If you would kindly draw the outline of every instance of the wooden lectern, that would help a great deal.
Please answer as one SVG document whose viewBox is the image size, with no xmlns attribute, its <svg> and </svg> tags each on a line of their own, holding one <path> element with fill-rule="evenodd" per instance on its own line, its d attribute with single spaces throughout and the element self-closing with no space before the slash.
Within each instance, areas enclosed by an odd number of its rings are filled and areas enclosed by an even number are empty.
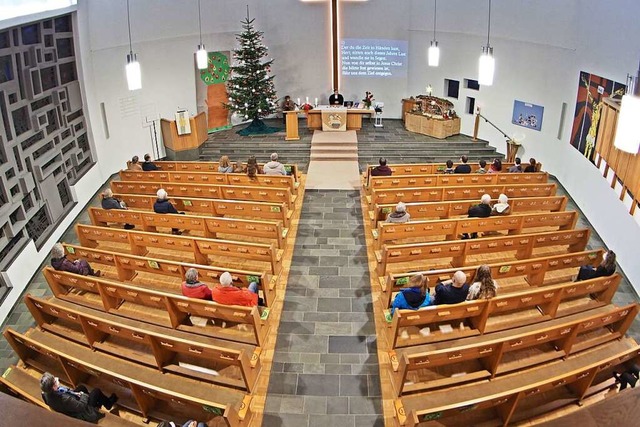
<svg viewBox="0 0 640 427">
<path fill-rule="evenodd" d="M 208 139 L 206 112 L 202 112 L 189 119 L 190 122 L 191 134 L 178 135 L 177 128 L 175 120 L 161 119 L 161 130 L 168 160 L 199 160 L 199 148 Z"/>
</svg>

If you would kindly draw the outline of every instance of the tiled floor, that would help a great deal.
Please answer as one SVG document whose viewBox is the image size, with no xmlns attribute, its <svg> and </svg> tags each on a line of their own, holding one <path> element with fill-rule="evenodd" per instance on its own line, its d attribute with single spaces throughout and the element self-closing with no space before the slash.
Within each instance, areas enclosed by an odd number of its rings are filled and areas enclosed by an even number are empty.
<svg viewBox="0 0 640 427">
<path fill-rule="evenodd" d="M 382 426 L 379 372 L 366 250 L 359 191 L 306 190 L 285 298 L 263 422 L 263 426 Z"/>
</svg>

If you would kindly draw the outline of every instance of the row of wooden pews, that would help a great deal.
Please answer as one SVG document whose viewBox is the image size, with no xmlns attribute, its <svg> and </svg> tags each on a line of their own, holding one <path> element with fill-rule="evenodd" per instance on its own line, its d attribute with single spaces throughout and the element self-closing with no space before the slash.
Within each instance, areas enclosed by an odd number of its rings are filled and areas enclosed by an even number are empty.
<svg viewBox="0 0 640 427">
<path fill-rule="evenodd" d="M 377 298 L 378 334 L 383 390 L 387 422 L 400 426 L 433 425 L 456 426 L 465 425 L 486 426 L 518 424 L 542 417 L 551 418 L 570 405 L 580 404 L 590 397 L 612 392 L 614 370 L 623 371 L 640 360 L 640 346 L 625 335 L 640 308 L 636 303 L 618 307 L 611 302 L 622 278 L 619 274 L 577 282 L 572 281 L 581 265 L 600 265 L 605 250 L 588 248 L 589 229 L 576 229 L 578 213 L 566 210 L 567 198 L 556 194 L 556 187 L 544 172 L 453 175 L 437 174 L 445 165 L 424 164 L 419 165 L 389 165 L 395 173 L 387 177 L 370 176 L 370 167 L 363 176 L 363 190 L 369 211 L 364 213 L 370 247 L 378 279 L 373 288 Z M 428 278 L 432 293 L 436 283 L 449 279 L 457 270 L 464 272 L 469 284 L 473 283 L 478 265 L 487 264 L 499 286 L 497 296 L 491 299 L 467 301 L 458 304 L 430 306 L 416 310 L 389 310 L 395 296 L 418 272 Z M 478 203 L 483 194 L 489 194 L 495 200 L 501 192 L 509 196 L 510 214 L 485 218 L 467 218 L 468 207 Z M 400 201 L 405 202 L 412 221 L 405 223 L 385 223 L 386 217 Z M 480 238 L 461 240 L 462 234 L 480 233 Z"/>
<path fill-rule="evenodd" d="M 272 327 L 269 314 L 276 298 L 276 286 L 281 271 L 289 228 L 303 190 L 297 168 L 290 164 L 291 176 L 276 178 L 263 176 L 251 181 L 246 176 L 218 174 L 216 162 L 158 162 L 163 172 L 120 172 L 122 180 L 109 183 L 116 196 L 127 204 L 127 210 L 109 210 L 89 207 L 90 224 L 75 224 L 79 245 L 62 243 L 68 260 L 84 259 L 101 272 L 100 277 L 80 275 L 44 267 L 43 274 L 54 295 L 47 299 L 26 294 L 25 303 L 38 326 L 23 334 L 8 328 L 3 334 L 22 362 L 9 368 L 0 380 L 1 388 L 45 408 L 40 395 L 39 379 L 44 370 L 53 373 L 65 385 L 99 387 L 107 394 L 117 393 L 119 413 L 109 413 L 98 425 L 142 425 L 150 421 L 171 420 L 181 424 L 188 419 L 203 421 L 209 426 L 249 426 L 253 417 L 251 405 L 262 368 L 263 349 Z M 234 286 L 245 287 L 257 282 L 264 306 L 259 307 L 231 306 L 182 296 L 181 286 L 188 268 L 196 268 L 201 281 L 213 287 L 224 271 L 231 273 Z M 152 210 L 158 188 L 166 189 L 177 209 L 185 211 L 185 215 L 156 214 Z M 171 229 L 183 229 L 183 235 L 171 235 Z M 134 229 L 122 229 L 125 224 L 133 225 Z"/>
</svg>

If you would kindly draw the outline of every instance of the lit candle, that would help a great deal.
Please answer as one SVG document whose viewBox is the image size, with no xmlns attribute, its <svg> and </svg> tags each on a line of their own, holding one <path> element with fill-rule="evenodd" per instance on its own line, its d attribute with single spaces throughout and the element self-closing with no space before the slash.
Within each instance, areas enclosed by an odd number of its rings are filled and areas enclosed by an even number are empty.
<svg viewBox="0 0 640 427">
<path fill-rule="evenodd" d="M 309 98 L 307 95 L 305 103 L 308 104 L 309 102 Z"/>
<path fill-rule="evenodd" d="M 316 97 L 314 101 L 314 103 L 317 107 L 318 103 L 318 98 Z"/>
</svg>

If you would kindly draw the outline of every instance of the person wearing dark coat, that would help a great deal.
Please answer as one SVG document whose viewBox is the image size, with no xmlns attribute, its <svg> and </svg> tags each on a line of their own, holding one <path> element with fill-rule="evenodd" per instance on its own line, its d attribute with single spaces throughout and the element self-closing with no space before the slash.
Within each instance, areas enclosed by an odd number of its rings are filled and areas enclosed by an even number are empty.
<svg viewBox="0 0 640 427">
<path fill-rule="evenodd" d="M 41 378 L 40 383 L 42 393 L 42 397 L 45 402 L 52 410 L 87 422 L 96 423 L 106 415 L 98 411 L 102 406 L 107 410 L 111 410 L 113 406 L 119 398 L 113 393 L 109 398 L 98 388 L 94 388 L 90 393 L 86 387 L 81 385 L 73 389 L 60 385 L 58 379 L 46 371 Z"/>
<path fill-rule="evenodd" d="M 465 301 L 469 290 L 469 286 L 466 282 L 467 279 L 465 273 L 461 271 L 456 271 L 451 279 L 437 284 L 435 288 L 434 305 L 447 304 L 456 304 Z"/>
<path fill-rule="evenodd" d="M 461 164 L 457 165 L 454 170 L 454 173 L 459 174 L 467 174 L 471 173 L 471 169 L 470 165 L 467 164 L 468 160 L 468 158 L 466 155 L 462 155 L 460 159 L 461 163 Z"/>
<path fill-rule="evenodd" d="M 590 265 L 585 265 L 580 267 L 578 275 L 576 281 L 587 280 L 595 278 L 602 277 L 610 276 L 614 274 L 616 269 L 616 254 L 611 249 L 604 254 L 603 259 L 599 266 L 595 269 Z"/>
<path fill-rule="evenodd" d="M 162 188 L 157 191 L 157 199 L 154 203 L 154 212 L 162 214 L 183 214 L 174 207 L 169 200 L 168 193 Z M 179 235 L 183 233 L 179 229 L 173 228 L 172 230 L 172 234 Z"/>
<path fill-rule="evenodd" d="M 484 194 L 481 198 L 481 203 L 470 207 L 468 211 L 468 217 L 470 218 L 474 217 L 481 218 L 485 218 L 491 216 L 492 208 L 490 204 L 491 198 L 489 194 Z M 462 238 L 464 239 L 473 238 L 477 238 L 477 233 L 472 233 L 470 237 L 467 233 L 464 233 Z"/>
<path fill-rule="evenodd" d="M 160 168 L 151 161 L 151 157 L 150 154 L 145 154 L 144 159 L 144 163 L 142 163 L 142 170 L 145 171 L 153 171 L 160 170 Z"/>
<path fill-rule="evenodd" d="M 390 176 L 392 175 L 392 171 L 387 165 L 387 160 L 384 158 L 380 158 L 379 161 L 379 166 L 376 167 L 371 170 L 371 176 Z"/>
<path fill-rule="evenodd" d="M 112 189 L 107 188 L 102 194 L 101 207 L 106 210 L 115 209 L 126 209 L 125 204 L 121 201 L 113 197 Z M 136 227 L 131 224 L 125 224 L 123 229 L 132 229 Z"/>
</svg>

